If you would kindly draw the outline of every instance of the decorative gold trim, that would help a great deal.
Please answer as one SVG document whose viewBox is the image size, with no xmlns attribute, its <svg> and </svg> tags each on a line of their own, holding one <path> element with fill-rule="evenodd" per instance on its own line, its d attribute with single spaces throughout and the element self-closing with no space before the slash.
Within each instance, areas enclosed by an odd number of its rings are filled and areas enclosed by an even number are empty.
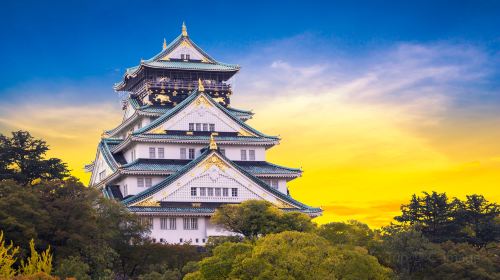
<svg viewBox="0 0 500 280">
<path fill-rule="evenodd" d="M 186 28 L 185 22 L 183 22 L 182 27 L 182 35 L 183 37 L 187 37 L 188 35 L 187 30 L 187 26 Z"/>
<path fill-rule="evenodd" d="M 204 165 L 205 172 L 208 169 L 213 166 L 217 166 L 219 169 L 223 170 L 229 166 L 216 155 L 214 154 L 206 160 L 205 161 L 203 165 Z"/>
<path fill-rule="evenodd" d="M 204 106 L 208 107 L 212 106 L 211 105 L 208 100 L 204 96 L 200 95 L 195 102 L 195 105 L 198 106 L 204 105 Z"/>
<path fill-rule="evenodd" d="M 160 202 L 157 201 L 152 199 L 153 198 L 148 198 L 134 205 L 134 206 L 151 207 L 160 207 Z"/>
<path fill-rule="evenodd" d="M 186 135 L 193 135 L 193 132 L 191 131 L 186 131 Z"/>
<path fill-rule="evenodd" d="M 210 150 L 217 150 L 217 144 L 214 139 L 214 135 L 212 133 L 210 136 L 210 144 L 209 146 Z"/>
<path fill-rule="evenodd" d="M 164 37 L 163 44 L 163 49 L 164 51 L 167 47 L 166 39 Z"/>
<path fill-rule="evenodd" d="M 254 136 L 246 131 L 246 130 L 240 129 L 238 132 L 238 136 Z"/>
<path fill-rule="evenodd" d="M 199 77 L 198 86 L 198 91 L 200 92 L 204 92 L 204 87 L 202 82 L 200 78 Z"/>
</svg>

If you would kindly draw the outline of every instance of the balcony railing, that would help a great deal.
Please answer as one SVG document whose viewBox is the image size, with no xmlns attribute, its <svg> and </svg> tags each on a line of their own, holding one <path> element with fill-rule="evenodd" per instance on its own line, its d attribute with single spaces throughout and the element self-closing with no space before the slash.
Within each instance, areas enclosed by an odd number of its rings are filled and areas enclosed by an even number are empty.
<svg viewBox="0 0 500 280">
<path fill-rule="evenodd" d="M 178 81 L 147 81 L 146 83 L 148 88 L 159 88 L 180 89 L 186 89 L 190 90 L 198 88 L 198 81 L 190 81 L 180 80 Z M 231 91 L 231 85 L 225 83 L 219 82 L 214 82 L 202 81 L 205 90 L 222 91 Z"/>
</svg>

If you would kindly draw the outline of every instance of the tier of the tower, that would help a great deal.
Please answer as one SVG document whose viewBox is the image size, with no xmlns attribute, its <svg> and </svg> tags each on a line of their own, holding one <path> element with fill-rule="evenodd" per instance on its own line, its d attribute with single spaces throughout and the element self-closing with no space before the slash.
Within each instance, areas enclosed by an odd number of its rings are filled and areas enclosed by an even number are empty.
<svg viewBox="0 0 500 280">
<path fill-rule="evenodd" d="M 193 89 L 196 89 L 201 81 L 205 89 L 205 93 L 215 99 L 223 106 L 228 107 L 230 103 L 230 97 L 232 93 L 231 84 L 227 81 L 239 71 L 239 66 L 218 62 L 196 45 L 187 34 L 187 30 L 184 25 L 182 34 L 169 44 L 164 43 L 162 51 L 150 59 L 146 60 L 141 60 L 140 65 L 127 69 L 122 82 L 115 85 L 115 90 L 128 92 L 129 96 L 138 100 L 143 105 L 152 105 L 174 107 L 185 99 Z"/>
</svg>

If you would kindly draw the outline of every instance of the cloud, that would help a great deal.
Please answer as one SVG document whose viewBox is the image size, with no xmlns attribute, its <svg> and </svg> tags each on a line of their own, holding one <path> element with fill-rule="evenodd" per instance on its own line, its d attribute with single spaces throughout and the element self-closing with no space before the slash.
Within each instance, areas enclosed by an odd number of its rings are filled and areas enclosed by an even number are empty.
<svg viewBox="0 0 500 280">
<path fill-rule="evenodd" d="M 470 192 L 480 193 L 492 200 L 500 199 L 499 183 L 500 131 L 492 128 L 500 126 L 500 111 L 498 57 L 479 46 L 453 42 L 411 43 L 404 42 L 381 46 L 368 45 L 364 48 L 350 50 L 308 34 L 274 42 L 261 42 L 235 55 L 243 70 L 233 78 L 232 107 L 254 109 L 256 115 L 248 124 L 268 134 L 280 135 L 283 139 L 280 145 L 268 151 L 266 160 L 293 167 L 302 167 L 305 171 L 303 177 L 289 183 L 292 196 L 308 204 L 325 207 L 325 215 L 317 221 L 357 219 L 375 226 L 386 224 L 399 212 L 399 204 L 408 200 L 411 194 L 423 191 L 446 191 L 451 196 L 462 196 Z M 118 124 L 121 114 L 118 96 L 111 91 L 113 79 L 106 77 L 100 79 L 85 79 L 78 81 L 34 81 L 0 93 L 8 106 L 0 107 L 0 131 L 4 132 L 17 129 L 27 129 L 37 136 L 45 138 L 51 146 L 53 154 L 70 163 L 70 167 L 85 181 L 88 176 L 82 173 L 81 167 L 92 160 L 101 132 Z"/>
</svg>

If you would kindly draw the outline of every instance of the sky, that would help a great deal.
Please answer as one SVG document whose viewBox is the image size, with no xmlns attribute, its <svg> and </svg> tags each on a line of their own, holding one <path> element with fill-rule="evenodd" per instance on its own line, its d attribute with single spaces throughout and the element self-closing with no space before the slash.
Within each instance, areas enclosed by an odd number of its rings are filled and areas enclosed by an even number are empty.
<svg viewBox="0 0 500 280">
<path fill-rule="evenodd" d="M 242 69 L 232 80 L 234 92 L 231 103 L 234 107 L 253 110 L 256 116 L 247 123 L 265 133 L 282 137 L 281 144 L 268 151 L 268 160 L 283 165 L 302 168 L 305 174 L 289 184 L 292 196 L 306 203 L 324 208 L 324 215 L 316 220 L 320 223 L 356 219 L 375 227 L 387 225 L 414 193 L 437 191 L 462 198 L 467 194 L 478 193 L 493 201 L 500 202 L 500 1 L 260 1 L 24 1 L 4 1 L 0 10 L 0 101 L 0 134 L 22 129 L 46 140 L 51 148 L 50 155 L 66 161 L 74 174 L 87 184 L 90 175 L 83 172 L 83 165 L 92 162 L 102 131 L 118 125 L 122 115 L 118 95 L 111 87 L 122 79 L 124 70 L 161 51 L 163 39 L 170 41 L 180 34 L 182 21 L 186 22 L 190 37 L 217 60 L 241 65 Z"/>
</svg>

